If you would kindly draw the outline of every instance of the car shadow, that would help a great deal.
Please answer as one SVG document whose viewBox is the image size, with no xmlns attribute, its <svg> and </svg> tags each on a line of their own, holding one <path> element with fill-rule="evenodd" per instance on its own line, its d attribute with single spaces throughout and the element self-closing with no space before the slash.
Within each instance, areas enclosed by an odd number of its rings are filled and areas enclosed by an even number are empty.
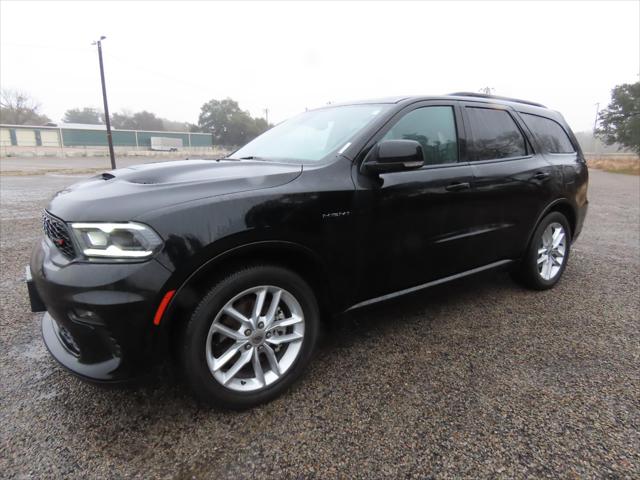
<svg viewBox="0 0 640 480">
<path fill-rule="evenodd" d="M 441 318 L 441 311 L 450 306 L 473 304 L 490 294 L 505 295 L 501 290 L 522 291 L 504 271 L 490 271 L 425 289 L 341 314 L 324 322 L 320 346 L 321 351 L 328 353 L 337 348 L 343 348 L 348 344 L 357 343 L 362 336 L 384 335 L 404 324 L 417 322 L 427 327 L 436 320 L 446 322 L 446 318 Z M 473 317 L 471 311 L 469 316 Z"/>
</svg>

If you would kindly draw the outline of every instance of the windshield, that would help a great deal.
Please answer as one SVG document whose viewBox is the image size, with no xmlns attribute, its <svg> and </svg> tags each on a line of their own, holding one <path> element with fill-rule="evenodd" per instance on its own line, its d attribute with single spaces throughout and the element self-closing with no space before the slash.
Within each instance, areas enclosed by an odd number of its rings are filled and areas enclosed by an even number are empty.
<svg viewBox="0 0 640 480">
<path fill-rule="evenodd" d="M 363 104 L 325 108 L 318 110 L 306 112 L 281 123 L 266 132 L 232 154 L 230 158 L 254 158 L 266 160 L 286 160 L 319 161 L 334 151 L 343 148 L 348 141 L 358 132 L 389 106 L 378 104 Z"/>
</svg>

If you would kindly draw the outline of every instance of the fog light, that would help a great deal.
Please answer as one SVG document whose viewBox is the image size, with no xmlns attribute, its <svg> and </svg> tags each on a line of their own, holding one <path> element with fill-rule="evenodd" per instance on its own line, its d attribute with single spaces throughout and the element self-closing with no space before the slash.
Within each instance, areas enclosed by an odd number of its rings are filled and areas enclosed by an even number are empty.
<svg viewBox="0 0 640 480">
<path fill-rule="evenodd" d="M 103 323 L 99 316 L 94 312 L 83 309 L 77 308 L 69 313 L 69 318 L 76 323 L 85 324 L 95 326 L 99 326 L 103 325 Z"/>
<path fill-rule="evenodd" d="M 73 355 L 78 356 L 80 355 L 80 349 L 74 340 L 70 333 L 65 327 L 58 325 L 58 335 L 60 339 L 63 344 Z"/>
</svg>

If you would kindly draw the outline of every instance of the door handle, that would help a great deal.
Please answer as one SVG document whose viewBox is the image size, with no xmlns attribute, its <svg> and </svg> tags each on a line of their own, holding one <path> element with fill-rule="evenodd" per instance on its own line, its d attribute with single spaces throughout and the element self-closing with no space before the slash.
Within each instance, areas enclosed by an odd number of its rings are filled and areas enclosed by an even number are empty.
<svg viewBox="0 0 640 480">
<path fill-rule="evenodd" d="M 445 187 L 445 190 L 450 191 L 458 191 L 468 189 L 470 188 L 470 183 L 466 182 L 454 182 Z"/>
<path fill-rule="evenodd" d="M 537 172 L 534 176 L 535 179 L 539 180 L 543 180 L 549 177 L 550 175 L 550 173 L 546 172 Z"/>
</svg>

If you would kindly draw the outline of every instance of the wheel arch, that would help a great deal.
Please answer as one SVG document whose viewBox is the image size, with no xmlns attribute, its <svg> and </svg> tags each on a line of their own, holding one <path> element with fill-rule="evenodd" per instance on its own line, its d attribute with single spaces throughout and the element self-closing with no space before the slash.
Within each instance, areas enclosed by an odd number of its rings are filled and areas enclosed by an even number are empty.
<svg viewBox="0 0 640 480">
<path fill-rule="evenodd" d="M 529 234 L 527 244 L 527 249 L 531 242 L 533 235 L 541 221 L 551 212 L 558 212 L 563 214 L 567 220 L 569 224 L 572 242 L 577 223 L 577 213 L 575 208 L 567 198 L 561 198 L 555 200 L 545 207 L 538 217 Z"/>
<path fill-rule="evenodd" d="M 576 231 L 577 221 L 577 215 L 576 210 L 567 199 L 560 199 L 550 204 L 540 217 L 535 225 L 537 226 L 542 219 L 547 215 L 552 212 L 556 211 L 563 214 L 569 223 L 569 226 L 571 230 L 571 237 L 573 240 L 574 232 Z"/>
<path fill-rule="evenodd" d="M 160 326 L 167 343 L 185 322 L 192 309 L 196 306 L 202 297 L 222 274 L 249 265 L 262 264 L 277 265 L 290 269 L 307 281 L 316 295 L 319 304 L 322 311 L 330 311 L 330 301 L 332 293 L 329 288 L 328 275 L 325 263 L 319 255 L 311 249 L 298 243 L 286 241 L 260 241 L 227 250 L 208 259 L 187 276 L 185 280 L 180 283 L 164 314 Z"/>
</svg>

